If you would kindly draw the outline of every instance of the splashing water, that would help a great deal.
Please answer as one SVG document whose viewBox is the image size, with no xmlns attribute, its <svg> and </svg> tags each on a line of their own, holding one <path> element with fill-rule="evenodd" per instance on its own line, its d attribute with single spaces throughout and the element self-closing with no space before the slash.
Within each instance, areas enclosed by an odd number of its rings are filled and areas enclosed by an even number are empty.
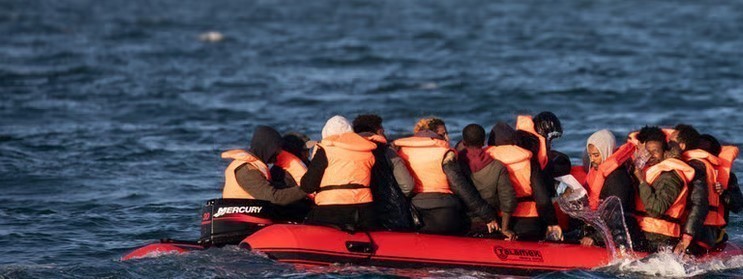
<svg viewBox="0 0 743 279">
<path fill-rule="evenodd" d="M 574 218 L 580 219 L 600 231 L 606 247 L 614 259 L 618 259 L 619 257 L 632 256 L 633 247 L 624 218 L 624 212 L 619 198 L 612 196 L 604 200 L 596 211 L 591 210 L 586 197 L 576 198 L 570 195 L 556 199 L 562 211 Z"/>
</svg>

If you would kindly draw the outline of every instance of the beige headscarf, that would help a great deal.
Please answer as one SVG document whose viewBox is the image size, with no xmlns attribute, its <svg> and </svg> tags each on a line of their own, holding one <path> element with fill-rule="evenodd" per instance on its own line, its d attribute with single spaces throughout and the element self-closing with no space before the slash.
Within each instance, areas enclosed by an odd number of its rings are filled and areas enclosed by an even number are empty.
<svg viewBox="0 0 743 279">
<path fill-rule="evenodd" d="M 339 115 L 335 115 L 328 120 L 322 130 L 322 138 L 325 138 L 331 136 L 345 133 L 350 132 L 354 132 L 351 123 L 344 117 Z"/>
<path fill-rule="evenodd" d="M 588 138 L 586 146 L 586 150 L 588 149 L 588 145 L 592 145 L 598 150 L 602 157 L 602 162 L 612 155 L 616 147 L 616 139 L 614 135 L 611 131 L 607 129 L 603 129 L 598 131 L 594 133 Z"/>
</svg>

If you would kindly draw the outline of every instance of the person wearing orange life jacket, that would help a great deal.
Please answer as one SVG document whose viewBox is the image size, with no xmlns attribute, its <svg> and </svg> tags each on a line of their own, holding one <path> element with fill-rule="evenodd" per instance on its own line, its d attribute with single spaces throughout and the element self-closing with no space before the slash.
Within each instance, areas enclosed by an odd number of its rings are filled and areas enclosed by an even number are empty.
<svg viewBox="0 0 743 279">
<path fill-rule="evenodd" d="M 559 226 L 554 207 L 551 201 L 547 187 L 542 179 L 538 163 L 531 160 L 532 153 L 527 150 L 515 145 L 515 130 L 503 122 L 498 122 L 491 130 L 488 141 L 489 147 L 484 151 L 492 157 L 505 165 L 518 202 L 517 206 L 511 216 L 511 228 L 521 240 L 535 241 L 544 239 L 546 235 L 556 241 L 562 239 L 562 231 Z"/>
<path fill-rule="evenodd" d="M 407 196 L 411 193 L 415 183 L 404 162 L 390 146 L 387 141 L 382 124 L 382 118 L 374 114 L 363 114 L 356 117 L 353 121 L 353 131 L 374 143 L 378 146 L 372 152 L 375 158 L 375 162 L 372 168 L 372 177 L 371 186 L 374 203 L 375 213 L 379 227 L 390 231 L 410 231 L 415 229 L 414 219 Z"/>
<path fill-rule="evenodd" d="M 399 139 L 394 142 L 400 156 L 405 161 L 415 181 L 411 203 L 418 212 L 423 224 L 419 231 L 424 233 L 445 234 L 464 234 L 469 228 L 469 220 L 466 214 L 467 210 L 487 223 L 486 227 L 490 233 L 498 229 L 497 214 L 479 194 L 476 189 L 467 179 L 461 169 L 456 157 L 456 152 L 450 148 L 449 142 L 445 140 L 447 134 L 444 122 L 438 118 L 425 123 L 436 123 L 420 128 L 416 125 L 417 132 L 411 137 Z M 468 210 L 462 209 L 462 201 Z"/>
<path fill-rule="evenodd" d="M 507 168 L 499 161 L 492 158 L 483 148 L 486 138 L 485 130 L 479 124 L 469 124 L 462 130 L 462 149 L 458 155 L 461 168 L 477 189 L 483 199 L 493 208 L 499 210 L 501 221 L 501 233 L 505 236 L 507 240 L 514 240 L 518 237 L 510 228 L 510 217 L 516 209 L 518 204 L 515 192 L 511 182 Z M 480 226 L 481 220 L 475 220 L 473 227 L 476 230 L 483 226 Z"/>
<path fill-rule="evenodd" d="M 225 184 L 223 190 L 223 198 L 238 199 L 251 199 L 264 200 L 279 205 L 287 205 L 304 200 L 307 194 L 297 187 L 282 189 L 278 189 L 272 186 L 270 173 L 267 164 L 274 163 L 279 152 L 282 140 L 280 134 L 272 128 L 265 126 L 257 126 L 251 141 L 251 146 L 248 151 L 240 150 L 232 150 L 222 153 L 222 158 L 233 160 L 225 170 Z"/>
<path fill-rule="evenodd" d="M 716 245 L 719 236 L 717 232 L 725 226 L 725 210 L 720 197 L 715 190 L 720 162 L 719 158 L 705 150 L 698 148 L 701 135 L 690 125 L 680 124 L 675 127 L 675 131 L 671 137 L 672 142 L 682 154 L 684 161 L 696 170 L 696 174 L 692 183 L 693 187 L 690 193 L 688 216 L 684 229 L 684 233 L 693 236 L 693 242 L 689 243 L 683 241 L 676 246 L 676 253 L 685 252 L 695 254 L 705 253 Z"/>
<path fill-rule="evenodd" d="M 371 179 L 371 171 L 375 161 L 372 151 L 378 146 L 353 132 L 351 125 L 346 118 L 339 116 L 334 116 L 327 121 L 322 132 L 323 138 L 319 144 L 305 174 L 301 179 L 300 188 L 307 193 L 316 193 L 314 200 L 316 205 L 310 212 L 305 223 L 311 224 L 335 226 L 350 231 L 376 229 L 373 203 L 373 199 L 370 187 Z"/>
<path fill-rule="evenodd" d="M 676 245 L 682 234 L 683 216 L 686 209 L 689 186 L 694 176 L 694 169 L 678 158 L 666 158 L 669 148 L 665 135 L 660 128 L 646 126 L 640 130 L 636 137 L 639 143 L 640 152 L 647 152 L 650 156 L 644 163 L 641 156 L 636 160 L 634 174 L 639 182 L 635 210 L 639 227 L 644 233 L 646 243 L 637 244 L 639 250 L 646 250 L 652 252 L 658 251 L 661 247 Z M 683 237 L 691 240 L 691 236 L 686 235 Z"/>
<path fill-rule="evenodd" d="M 517 132 L 516 145 L 531 151 L 534 155 L 532 159 L 537 162 L 541 170 L 544 182 L 547 186 L 551 197 L 557 196 L 557 187 L 553 187 L 563 180 L 566 175 L 570 174 L 571 165 L 569 157 L 565 154 L 552 149 L 552 141 L 562 136 L 563 130 L 559 119 L 553 112 L 545 111 L 538 114 L 533 117 L 526 115 L 518 115 L 516 125 Z"/>
<path fill-rule="evenodd" d="M 732 166 L 739 153 L 739 149 L 734 146 L 722 146 L 716 138 L 708 134 L 702 134 L 700 138 L 698 147 L 718 157 L 719 163 L 717 170 L 717 183 L 713 192 L 720 196 L 720 201 L 723 205 L 724 211 L 724 220 L 726 224 L 729 222 L 729 213 L 732 212 L 739 214 L 743 209 L 743 194 L 738 184 L 737 176 L 732 171 Z M 717 236 L 716 245 L 719 245 L 727 241 L 728 237 L 725 228 L 725 224 L 721 227 L 712 227 L 712 235 Z"/>
<path fill-rule="evenodd" d="M 633 216 L 636 186 L 626 165 L 636 148 L 632 143 L 626 143 L 616 150 L 616 138 L 610 130 L 604 129 L 596 132 L 589 137 L 586 144 L 586 151 L 589 160 L 588 173 L 586 179 L 586 185 L 588 189 L 588 200 L 591 210 L 597 210 L 601 202 L 609 197 L 614 196 L 619 198 L 624 212 L 624 221 L 632 239 L 639 239 L 640 233 L 636 220 Z M 581 245 L 590 246 L 596 244 L 603 245 L 600 233 L 591 227 L 585 227 L 584 236 L 581 240 Z M 623 232 L 623 228 L 610 228 L 615 241 L 620 242 L 622 238 L 626 238 Z"/>
</svg>

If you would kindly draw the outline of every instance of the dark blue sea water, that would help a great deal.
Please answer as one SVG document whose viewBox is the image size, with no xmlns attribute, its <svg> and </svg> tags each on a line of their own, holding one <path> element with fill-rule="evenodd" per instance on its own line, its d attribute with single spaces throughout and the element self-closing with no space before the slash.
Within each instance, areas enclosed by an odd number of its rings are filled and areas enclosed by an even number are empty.
<svg viewBox="0 0 743 279">
<path fill-rule="evenodd" d="M 225 162 L 219 158 L 220 151 L 246 146 L 255 125 L 271 125 L 282 131 L 300 131 L 317 138 L 325 120 L 335 114 L 377 113 L 385 117 L 385 129 L 394 135 L 409 132 L 418 116 L 436 115 L 445 119 L 454 136 L 471 121 L 488 127 L 498 120 L 513 121 L 517 113 L 551 110 L 561 118 L 566 134 L 554 146 L 577 161 L 586 137 L 596 130 L 607 127 L 622 135 L 645 124 L 672 125 L 683 121 L 740 147 L 743 136 L 743 1 L 160 1 L 82 1 L 0 0 L 0 278 L 165 278 L 265 277 L 362 278 L 384 276 L 449 277 L 494 277 L 498 275 L 461 270 L 399 270 L 346 266 L 301 270 L 234 248 L 214 249 L 201 253 L 122 262 L 118 258 L 131 248 L 160 238 L 197 239 L 200 203 L 219 196 Z M 664 254 L 649 263 L 625 263 L 601 270 L 554 273 L 546 277 L 604 277 L 653 275 L 743 276 L 743 259 L 732 259 L 703 265 L 679 262 Z M 743 219 L 734 215 L 729 229 L 734 243 L 743 243 Z M 200 35 L 212 31 L 222 33 L 224 40 L 213 42 L 200 40 Z"/>
</svg>

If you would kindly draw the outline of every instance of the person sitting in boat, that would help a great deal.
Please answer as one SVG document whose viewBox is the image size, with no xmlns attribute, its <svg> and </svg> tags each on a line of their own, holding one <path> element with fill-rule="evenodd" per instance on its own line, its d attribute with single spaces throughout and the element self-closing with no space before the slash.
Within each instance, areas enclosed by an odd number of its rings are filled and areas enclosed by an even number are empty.
<svg viewBox="0 0 743 279">
<path fill-rule="evenodd" d="M 533 154 L 528 150 L 517 146 L 515 141 L 516 131 L 505 122 L 497 122 L 491 130 L 488 140 L 489 147 L 484 151 L 493 158 L 506 165 L 511 183 L 514 188 L 515 196 L 518 204 L 512 215 L 510 228 L 515 232 L 519 239 L 525 240 L 536 241 L 544 239 L 546 234 L 551 240 L 562 240 L 562 234 L 550 196 L 541 174 L 538 163 L 531 160 Z"/>
<path fill-rule="evenodd" d="M 682 228 L 682 238 L 673 251 L 678 254 L 686 252 L 695 254 L 714 245 L 715 240 L 709 227 L 705 227 L 705 224 L 718 223 L 724 220 L 724 214 L 710 216 L 710 220 L 706 220 L 713 202 L 720 201 L 715 199 L 714 188 L 715 168 L 719 163 L 717 157 L 703 150 L 698 149 L 700 135 L 698 131 L 690 125 L 679 124 L 671 130 L 671 135 L 667 135 L 671 152 L 680 158 L 695 170 L 695 176 L 689 184 L 689 195 L 687 201 L 686 214 L 687 216 Z"/>
<path fill-rule="evenodd" d="M 267 165 L 275 162 L 278 155 L 281 151 L 282 136 L 271 127 L 263 126 L 257 126 L 252 138 L 250 149 L 246 151 L 237 149 L 222 153 L 222 158 L 233 160 L 225 170 L 225 181 L 222 198 L 237 199 L 249 199 L 264 200 L 279 205 L 287 205 L 306 199 L 306 193 L 297 187 L 281 189 L 275 188 L 271 183 L 271 175 Z"/>
<path fill-rule="evenodd" d="M 664 133 L 660 128 L 645 126 L 636 135 L 639 151 L 645 153 L 636 157 L 634 174 L 639 182 L 635 211 L 640 229 L 644 232 L 646 243 L 641 243 L 637 246 L 638 250 L 646 250 L 650 252 L 656 252 L 660 247 L 676 245 L 681 237 L 684 211 L 686 210 L 689 187 L 695 173 L 694 169 L 678 158 L 666 157 L 669 152 L 669 146 Z"/>
<path fill-rule="evenodd" d="M 399 156 L 404 159 L 415 181 L 411 203 L 418 212 L 423 224 L 419 231 L 424 233 L 457 235 L 466 233 L 469 228 L 469 220 L 459 200 L 464 203 L 468 210 L 485 221 L 489 232 L 495 231 L 498 227 L 496 212 L 480 196 L 476 189 L 463 174 L 456 157 L 456 152 L 450 148 L 448 140 L 448 133 L 443 120 L 436 118 L 429 118 L 421 121 L 417 124 L 413 136 L 396 140 L 394 144 L 398 149 Z"/>
<path fill-rule="evenodd" d="M 517 135 L 516 145 L 531 151 L 535 156 L 531 159 L 537 162 L 548 190 L 551 197 L 557 197 L 556 186 L 559 182 L 565 180 L 565 176 L 570 174 L 571 165 L 569 157 L 565 154 L 552 149 L 551 145 L 552 141 L 562 136 L 563 130 L 559 119 L 554 113 L 547 111 L 543 111 L 533 117 L 526 115 L 518 115 L 515 129 L 519 131 Z"/>
<path fill-rule="evenodd" d="M 383 120 L 380 116 L 373 114 L 364 114 L 356 117 L 353 121 L 353 130 L 361 136 L 375 143 L 377 147 L 372 152 L 376 158 L 372 170 L 371 185 L 377 223 L 382 228 L 394 231 L 407 231 L 414 230 L 413 218 L 407 196 L 411 195 L 415 182 L 404 162 L 390 146 L 387 141 L 382 124 Z"/>
<path fill-rule="evenodd" d="M 633 216 L 636 183 L 632 178 L 627 164 L 635 150 L 635 146 L 631 143 L 626 143 L 616 150 L 616 139 L 613 133 L 607 129 L 603 129 L 591 134 L 586 143 L 586 151 L 589 161 L 588 171 L 586 182 L 588 193 L 588 203 L 591 210 L 597 210 L 602 201 L 612 196 L 619 198 L 624 212 L 624 221 L 632 239 L 638 239 L 640 232 L 636 220 Z M 603 245 L 603 239 L 599 231 L 590 227 L 585 227 L 584 236 L 580 241 L 583 246 Z M 621 231 L 613 230 L 613 238 L 627 238 Z"/>
<path fill-rule="evenodd" d="M 489 154 L 484 151 L 483 147 L 485 143 L 485 131 L 483 127 L 477 124 L 469 124 L 462 130 L 462 149 L 458 155 L 462 169 L 477 189 L 481 197 L 493 208 L 499 210 L 501 221 L 500 226 L 502 234 L 509 240 L 516 239 L 516 235 L 513 231 L 509 229 L 511 216 L 517 207 L 517 198 L 510 180 L 509 174 L 507 168 L 499 161 L 492 158 Z M 484 223 L 482 220 L 475 220 L 473 228 L 480 227 L 475 224 Z"/>
<path fill-rule="evenodd" d="M 700 135 L 699 148 L 717 156 L 720 161 L 717 171 L 717 180 L 713 192 L 718 195 L 724 212 L 724 219 L 725 225 L 721 226 L 712 227 L 712 234 L 715 238 L 715 245 L 719 246 L 727 241 L 728 237 L 726 232 L 725 227 L 729 222 L 729 213 L 732 212 L 739 214 L 743 209 L 743 194 L 738 184 L 737 176 L 732 171 L 732 165 L 738 155 L 739 151 L 737 147 L 729 145 L 723 147 L 716 138 L 708 134 Z"/>
<path fill-rule="evenodd" d="M 307 172 L 307 162 L 308 151 L 305 140 L 296 134 L 285 134 L 282 139 L 282 150 L 277 156 L 276 161 L 270 170 L 273 183 L 275 187 L 279 188 L 298 187 L 302 176 Z"/>
<path fill-rule="evenodd" d="M 372 194 L 370 188 L 372 170 L 375 160 L 372 150 L 377 149 L 377 145 L 353 132 L 351 125 L 345 117 L 335 116 L 328 120 L 322 131 L 322 140 L 317 144 L 317 148 L 306 173 L 301 179 L 300 186 L 306 193 L 316 193 L 314 200 L 316 205 L 309 213 L 305 223 L 309 224 L 328 225 L 351 231 L 376 229 Z"/>
</svg>

